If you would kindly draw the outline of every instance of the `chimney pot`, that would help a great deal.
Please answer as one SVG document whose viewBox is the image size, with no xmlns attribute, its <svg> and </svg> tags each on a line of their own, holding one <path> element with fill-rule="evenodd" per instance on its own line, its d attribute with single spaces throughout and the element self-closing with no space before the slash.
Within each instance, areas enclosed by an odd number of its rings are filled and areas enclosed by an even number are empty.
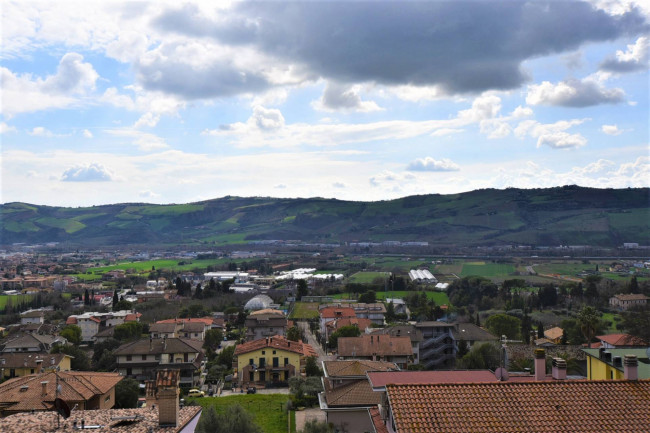
<svg viewBox="0 0 650 433">
<path fill-rule="evenodd" d="M 545 350 L 542 348 L 538 348 L 534 350 L 534 354 L 535 380 L 538 381 L 543 381 L 546 375 L 545 354 Z"/>
<path fill-rule="evenodd" d="M 567 371 L 567 365 L 565 360 L 561 358 L 553 358 L 552 365 L 552 375 L 553 379 L 558 380 L 565 380 Z"/>
<path fill-rule="evenodd" d="M 629 355 L 625 355 L 624 362 L 624 378 L 627 380 L 638 380 L 638 360 L 636 355 L 631 355 L 627 354 Z"/>
</svg>

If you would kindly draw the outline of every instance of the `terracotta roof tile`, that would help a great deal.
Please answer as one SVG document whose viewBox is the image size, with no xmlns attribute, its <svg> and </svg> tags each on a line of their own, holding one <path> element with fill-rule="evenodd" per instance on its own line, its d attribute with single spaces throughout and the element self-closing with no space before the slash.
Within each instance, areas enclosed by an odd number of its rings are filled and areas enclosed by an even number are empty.
<svg viewBox="0 0 650 433">
<path fill-rule="evenodd" d="M 358 360 L 349 360 L 345 361 L 324 361 L 323 363 L 327 377 L 365 376 L 368 371 L 369 372 L 397 371 L 399 368 L 395 363 L 382 361 Z"/>
<path fill-rule="evenodd" d="M 387 392 L 395 423 L 397 433 L 413 433 L 436 432 L 440 433 L 489 432 L 509 433 L 522 432 L 650 432 L 650 381 L 565 381 L 516 383 L 508 382 L 464 384 L 387 385 Z"/>
<path fill-rule="evenodd" d="M 0 430 L 4 433 L 25 433 L 66 432 L 74 433 L 81 431 L 73 426 L 75 421 L 80 426 L 82 418 L 87 426 L 98 426 L 89 431 L 100 433 L 108 432 L 115 433 L 176 433 L 181 431 L 193 420 L 200 415 L 201 406 L 188 406 L 180 409 L 179 414 L 179 421 L 177 427 L 160 427 L 158 421 L 158 409 L 149 408 L 135 409 L 107 409 L 87 411 L 74 411 L 69 419 L 60 419 L 61 429 L 54 429 L 57 425 L 57 415 L 54 411 L 47 412 L 25 413 L 16 414 L 0 419 Z"/>
<path fill-rule="evenodd" d="M 614 346 L 646 346 L 640 339 L 628 334 L 619 333 L 617 334 L 611 334 L 599 336 L 595 337 L 603 342 L 604 342 Z M 590 347 L 594 347 L 593 345 Z"/>
<path fill-rule="evenodd" d="M 320 318 L 337 318 L 352 317 L 356 317 L 355 309 L 347 307 L 326 307 L 320 310 Z"/>
<path fill-rule="evenodd" d="M 379 356 L 407 356 L 413 354 L 411 345 L 411 341 L 409 337 L 393 337 L 389 335 L 363 335 L 359 337 L 340 337 L 338 340 L 338 354 L 341 356 L 356 356 L 363 357 L 376 355 Z"/>
<path fill-rule="evenodd" d="M 368 410 L 376 433 L 390 433 L 383 419 L 377 406 L 374 406 Z"/>
<path fill-rule="evenodd" d="M 237 345 L 234 354 L 236 356 L 263 348 L 268 347 L 289 351 L 303 355 L 307 357 L 312 356 L 318 356 L 317 352 L 308 344 L 297 341 L 291 341 L 282 336 L 276 335 L 276 336 L 254 340 L 252 341 Z"/>
<path fill-rule="evenodd" d="M 328 380 L 325 383 L 325 394 L 328 407 L 343 407 L 376 405 L 381 403 L 381 393 L 374 392 L 367 380 L 357 380 L 345 385 L 333 388 Z"/>
<path fill-rule="evenodd" d="M 389 384 L 429 384 L 452 383 L 462 383 L 497 382 L 495 374 L 488 370 L 437 370 L 435 371 L 404 371 L 382 372 L 368 372 L 367 376 L 373 388 L 383 388 Z"/>
</svg>

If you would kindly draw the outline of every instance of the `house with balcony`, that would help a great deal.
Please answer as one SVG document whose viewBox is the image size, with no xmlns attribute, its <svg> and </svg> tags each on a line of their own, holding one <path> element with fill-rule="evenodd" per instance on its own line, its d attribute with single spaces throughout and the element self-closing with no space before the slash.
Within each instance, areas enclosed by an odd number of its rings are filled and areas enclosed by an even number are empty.
<svg viewBox="0 0 650 433">
<path fill-rule="evenodd" d="M 54 346 L 61 344 L 66 345 L 68 340 L 63 337 L 48 334 L 26 333 L 20 333 L 20 334 L 8 336 L 0 347 L 0 353 L 45 353 L 43 352 L 49 353 Z"/>
<path fill-rule="evenodd" d="M 299 376 L 304 373 L 306 357 L 317 356 L 317 352 L 308 344 L 297 341 L 292 341 L 280 336 L 273 336 L 246 342 L 236 346 L 233 359 L 233 367 L 240 387 L 255 386 L 265 386 L 270 383 L 280 383 L 287 382 L 290 377 Z"/>
<path fill-rule="evenodd" d="M 322 337 L 326 340 L 329 338 L 327 323 L 335 320 L 347 318 L 349 319 L 357 317 L 354 309 L 350 307 L 330 306 L 327 306 L 320 308 L 319 312 L 320 318 L 320 329 Z"/>
<path fill-rule="evenodd" d="M 423 339 L 422 332 L 413 325 L 396 325 L 384 328 L 369 328 L 365 333 L 379 335 L 389 335 L 395 337 L 409 337 L 413 354 L 413 364 L 418 364 L 420 359 L 419 354 L 419 346 Z"/>
<path fill-rule="evenodd" d="M 286 336 L 288 322 L 286 317 L 282 311 L 270 309 L 264 309 L 253 312 L 249 314 L 245 321 L 246 333 L 246 340 L 251 341 L 274 336 L 277 335 Z"/>
<path fill-rule="evenodd" d="M 350 305 L 354 308 L 354 310 L 357 318 L 361 318 L 368 319 L 376 325 L 383 326 L 385 321 L 386 308 L 384 304 L 380 302 L 375 303 L 358 303 Z"/>
<path fill-rule="evenodd" d="M 422 340 L 419 345 L 419 363 L 427 369 L 450 369 L 454 364 L 457 350 L 456 343 L 453 333 L 455 325 L 439 321 L 427 321 L 416 323 L 415 326 L 422 334 Z"/>
<path fill-rule="evenodd" d="M 197 386 L 201 383 L 201 375 L 203 368 L 204 353 L 202 348 L 203 342 L 198 340 L 175 338 L 146 338 L 124 344 L 117 348 L 114 352 L 117 364 L 117 371 L 121 374 L 141 381 L 152 380 L 156 377 L 156 371 L 162 369 L 180 369 L 180 380 L 182 385 Z"/>
<path fill-rule="evenodd" d="M 55 370 L 62 371 L 71 371 L 71 356 L 63 353 L 52 354 L 42 353 L 6 353 L 0 355 L 0 379 L 5 380 L 10 378 L 26 376 L 32 374 L 38 374 L 42 372 Z"/>
<path fill-rule="evenodd" d="M 94 342 L 97 334 L 106 328 L 110 327 L 114 327 L 121 324 L 132 321 L 138 321 L 142 314 L 129 310 L 123 310 L 109 313 L 91 312 L 86 312 L 82 314 L 69 316 L 66 321 L 66 325 L 76 325 L 80 327 L 82 332 L 82 342 Z"/>
</svg>

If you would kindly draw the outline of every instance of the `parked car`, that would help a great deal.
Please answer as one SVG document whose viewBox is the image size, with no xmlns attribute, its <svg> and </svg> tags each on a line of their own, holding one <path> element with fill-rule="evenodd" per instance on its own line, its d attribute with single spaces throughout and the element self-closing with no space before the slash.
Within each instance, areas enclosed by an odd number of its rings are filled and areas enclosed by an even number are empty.
<svg viewBox="0 0 650 433">
<path fill-rule="evenodd" d="M 204 391 L 203 391 L 196 389 L 190 389 L 187 395 L 190 397 L 204 397 L 205 395 Z"/>
<path fill-rule="evenodd" d="M 256 387 L 251 387 L 247 388 L 247 394 L 255 394 L 256 392 Z"/>
<path fill-rule="evenodd" d="M 145 408 L 147 406 L 146 402 L 146 398 L 138 398 L 137 404 L 137 408 Z"/>
</svg>

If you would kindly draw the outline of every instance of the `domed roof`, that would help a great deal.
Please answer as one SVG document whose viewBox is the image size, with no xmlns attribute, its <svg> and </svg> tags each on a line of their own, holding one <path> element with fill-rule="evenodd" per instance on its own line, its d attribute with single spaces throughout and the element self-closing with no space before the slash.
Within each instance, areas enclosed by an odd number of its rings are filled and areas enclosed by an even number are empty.
<svg viewBox="0 0 650 433">
<path fill-rule="evenodd" d="M 244 310 L 260 310 L 268 308 L 273 302 L 273 301 L 269 296 L 265 295 L 257 295 L 249 300 L 245 305 Z"/>
</svg>

